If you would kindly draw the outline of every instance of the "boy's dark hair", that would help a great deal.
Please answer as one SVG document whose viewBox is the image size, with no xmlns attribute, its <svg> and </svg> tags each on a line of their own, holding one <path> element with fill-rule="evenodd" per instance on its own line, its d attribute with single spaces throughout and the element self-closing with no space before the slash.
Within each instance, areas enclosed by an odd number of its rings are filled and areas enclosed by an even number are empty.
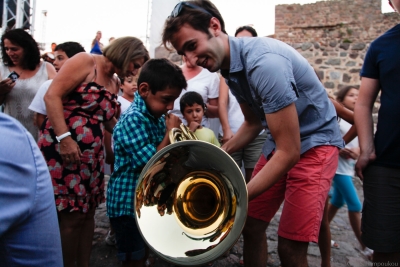
<svg viewBox="0 0 400 267">
<path fill-rule="evenodd" d="M 180 30 L 182 26 L 186 23 L 194 29 L 205 33 L 210 36 L 209 30 L 210 22 L 210 18 L 215 17 L 220 21 L 221 27 L 222 32 L 226 33 L 225 28 L 225 24 L 223 19 L 220 13 L 213 3 L 208 0 L 194 0 L 192 1 L 188 1 L 177 3 L 182 5 L 182 9 L 178 15 L 174 17 L 173 16 L 169 16 L 164 24 L 164 28 L 162 36 L 162 41 L 165 47 L 168 49 L 168 44 L 172 39 L 174 34 Z M 201 7 L 201 9 L 197 9 L 181 3 L 188 3 L 196 6 Z"/>
<path fill-rule="evenodd" d="M 237 34 L 245 30 L 249 32 L 250 32 L 253 37 L 257 37 L 258 36 L 256 31 L 253 27 L 245 25 L 246 26 L 242 26 L 237 29 L 235 33 L 235 38 L 237 35 Z"/>
<path fill-rule="evenodd" d="M 184 110 L 186 106 L 192 106 L 195 104 L 201 105 L 205 111 L 206 107 L 206 106 L 201 95 L 198 93 L 194 91 L 189 91 L 182 95 L 182 96 L 180 100 L 180 110 L 183 115 L 184 111 Z"/>
<path fill-rule="evenodd" d="M 346 86 L 342 88 L 341 88 L 338 92 L 336 96 L 336 100 L 339 102 L 343 102 L 344 99 L 348 92 L 352 89 L 353 89 L 353 88 L 358 90 L 359 89 L 354 86 Z"/>
<path fill-rule="evenodd" d="M 4 47 L 4 40 L 6 39 L 15 45 L 17 45 L 23 48 L 23 59 L 21 64 L 23 69 L 35 70 L 40 62 L 40 52 L 38 46 L 36 42 L 31 35 L 22 29 L 14 29 L 6 32 L 2 35 L 1 40 L 1 47 L 2 59 L 5 66 L 14 66 L 12 61 L 7 54 Z"/>
<path fill-rule="evenodd" d="M 137 84 L 140 88 L 140 84 L 144 82 L 148 83 L 152 94 L 156 94 L 156 92 L 164 90 L 168 88 L 173 88 L 186 89 L 187 85 L 186 80 L 182 72 L 181 68 L 176 65 L 167 59 L 163 58 L 158 59 L 152 59 L 146 62 L 141 69 Z"/>
<path fill-rule="evenodd" d="M 76 54 L 81 52 L 85 52 L 85 50 L 82 45 L 76 42 L 65 42 L 56 46 L 55 51 L 61 50 L 65 52 L 68 57 L 69 58 L 73 57 Z"/>
</svg>

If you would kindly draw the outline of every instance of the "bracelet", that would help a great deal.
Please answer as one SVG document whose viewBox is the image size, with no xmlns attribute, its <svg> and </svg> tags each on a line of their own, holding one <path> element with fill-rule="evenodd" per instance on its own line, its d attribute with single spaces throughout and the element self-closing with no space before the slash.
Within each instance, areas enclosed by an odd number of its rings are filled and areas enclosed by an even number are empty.
<svg viewBox="0 0 400 267">
<path fill-rule="evenodd" d="M 69 132 L 67 132 L 59 136 L 56 136 L 57 141 L 59 142 L 63 139 L 68 136 L 71 136 L 71 133 Z"/>
</svg>

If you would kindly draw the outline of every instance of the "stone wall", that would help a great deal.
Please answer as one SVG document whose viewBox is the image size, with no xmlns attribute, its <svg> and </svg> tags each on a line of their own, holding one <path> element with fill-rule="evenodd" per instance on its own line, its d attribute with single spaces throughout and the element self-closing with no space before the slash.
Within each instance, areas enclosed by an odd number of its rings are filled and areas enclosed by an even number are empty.
<svg viewBox="0 0 400 267">
<path fill-rule="evenodd" d="M 379 36 L 400 22 L 398 14 L 394 13 L 381 14 L 381 0 L 331 0 L 317 2 L 313 4 L 276 5 L 275 10 L 275 33 L 273 37 L 291 45 L 307 59 L 317 72 L 329 93 L 333 94 L 342 87 L 348 85 L 359 86 L 360 82 L 359 73 L 370 43 Z"/>
</svg>

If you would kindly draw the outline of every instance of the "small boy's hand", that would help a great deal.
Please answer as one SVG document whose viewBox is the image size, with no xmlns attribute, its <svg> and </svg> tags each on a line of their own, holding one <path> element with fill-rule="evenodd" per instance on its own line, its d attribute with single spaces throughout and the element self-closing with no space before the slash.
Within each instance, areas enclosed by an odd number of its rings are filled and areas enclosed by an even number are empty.
<svg viewBox="0 0 400 267">
<path fill-rule="evenodd" d="M 194 121 L 192 121 L 189 126 L 190 131 L 195 132 L 199 127 L 200 129 L 200 124 Z"/>
<path fill-rule="evenodd" d="M 182 123 L 181 119 L 173 114 L 168 114 L 165 116 L 166 124 L 167 131 L 169 131 L 173 128 L 179 128 L 180 124 Z"/>
</svg>

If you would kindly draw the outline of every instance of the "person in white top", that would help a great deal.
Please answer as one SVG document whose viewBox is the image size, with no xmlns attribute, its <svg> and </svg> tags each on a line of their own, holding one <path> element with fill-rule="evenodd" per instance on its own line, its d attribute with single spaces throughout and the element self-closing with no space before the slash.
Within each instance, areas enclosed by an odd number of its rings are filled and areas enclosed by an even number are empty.
<svg viewBox="0 0 400 267">
<path fill-rule="evenodd" d="M 76 54 L 81 52 L 85 52 L 83 46 L 76 42 L 66 42 L 56 46 L 54 52 L 55 58 L 53 64 L 57 72 L 58 72 L 66 61 L 70 58 Z M 47 91 L 53 79 L 48 80 L 41 85 L 38 91 L 30 104 L 29 109 L 35 112 L 35 122 L 37 127 L 40 128 L 44 120 L 47 115 L 45 103 L 43 98 Z"/>
<path fill-rule="evenodd" d="M 357 157 L 358 158 L 360 151 L 358 140 L 357 136 L 356 138 L 346 144 L 346 147 L 340 150 L 338 167 L 333 180 L 333 194 L 328 209 L 328 219 L 330 223 L 340 207 L 347 203 L 349 220 L 354 233 L 362 248 L 361 252 L 367 256 L 372 256 L 373 251 L 366 247 L 361 238 L 361 212 L 362 206 L 358 196 L 354 185 L 352 181 L 354 174 L 354 168 Z M 337 95 L 337 101 L 347 108 L 353 111 L 358 97 L 358 89 L 348 85 L 340 90 Z M 339 123 L 342 136 L 344 136 L 350 129 L 352 125 L 341 118 Z M 335 246 L 335 242 L 333 240 L 331 245 Z"/>
<path fill-rule="evenodd" d="M 37 43 L 31 35 L 22 29 L 13 29 L 3 33 L 0 44 L 2 57 L 2 62 L 0 65 L 0 105 L 3 105 L 3 112 L 15 118 L 31 133 L 36 141 L 38 138 L 38 131 L 33 119 L 33 112 L 27 108 L 37 92 L 39 87 L 47 80 L 52 79 L 56 74 L 54 67 L 49 63 L 40 60 L 40 52 Z"/>
<path fill-rule="evenodd" d="M 218 108 L 219 86 L 219 75 L 216 73 L 212 73 L 206 69 L 199 66 L 190 64 L 190 62 L 186 61 L 185 55 L 182 58 L 184 63 L 181 68 L 187 82 L 187 86 L 186 90 L 182 90 L 181 95 L 175 100 L 173 109 L 169 112 L 179 117 L 185 125 L 188 122 L 184 119 L 180 110 L 180 99 L 185 92 L 194 91 L 198 93 L 202 96 L 204 103 L 206 103 L 206 111 L 202 121 L 202 126 L 210 128 L 209 118 L 218 118 Z"/>
<path fill-rule="evenodd" d="M 118 102 L 120 102 L 121 106 L 121 115 L 123 114 L 133 101 L 134 99 L 134 95 L 138 88 L 137 87 L 137 80 L 138 76 L 127 76 L 129 77 L 121 78 L 120 76 L 121 86 L 120 90 L 122 91 L 122 95 L 118 96 Z"/>
</svg>

